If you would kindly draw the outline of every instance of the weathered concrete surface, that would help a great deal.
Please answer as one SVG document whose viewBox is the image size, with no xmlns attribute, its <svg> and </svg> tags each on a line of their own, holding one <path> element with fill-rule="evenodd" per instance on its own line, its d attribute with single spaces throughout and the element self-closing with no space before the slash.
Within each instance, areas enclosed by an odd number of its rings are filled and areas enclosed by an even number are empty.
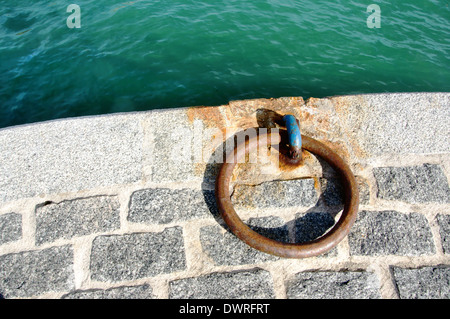
<svg viewBox="0 0 450 319">
<path fill-rule="evenodd" d="M 54 121 L 0 130 L 0 298 L 339 298 L 448 298 L 448 268 L 450 264 L 450 208 L 449 204 L 450 144 L 450 93 L 408 93 L 347 96 L 304 100 L 300 97 L 235 101 L 216 107 L 195 107 Z M 223 155 L 234 147 L 234 137 L 243 138 L 254 128 L 273 128 L 280 115 L 293 114 L 300 120 L 302 132 L 327 144 L 348 162 L 357 179 L 360 192 L 360 213 L 348 237 L 326 255 L 299 260 L 278 258 L 252 249 L 228 231 L 218 213 L 214 197 L 214 182 Z M 305 165 L 297 168 L 279 164 L 275 145 L 268 154 L 258 153 L 258 163 L 238 164 L 232 180 L 232 199 L 241 218 L 254 230 L 276 240 L 288 242 L 302 242 L 312 240 L 324 234 L 341 215 L 343 191 L 339 179 L 327 163 L 304 151 Z"/>
</svg>

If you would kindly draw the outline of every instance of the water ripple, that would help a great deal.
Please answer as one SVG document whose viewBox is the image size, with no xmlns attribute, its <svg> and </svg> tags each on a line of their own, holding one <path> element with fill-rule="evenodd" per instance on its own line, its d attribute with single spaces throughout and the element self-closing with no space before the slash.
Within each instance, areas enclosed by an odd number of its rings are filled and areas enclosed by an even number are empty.
<svg viewBox="0 0 450 319">
<path fill-rule="evenodd" d="M 259 1 L 237 0 L 191 0 L 149 1 L 86 0 L 81 3 L 82 29 L 67 29 L 67 1 L 17 0 L 4 9 L 0 18 L 0 102 L 0 127 L 61 117 L 195 105 L 217 105 L 241 98 L 292 96 L 327 96 L 339 94 L 410 91 L 448 91 L 450 80 L 450 10 L 444 1 L 396 3 L 385 0 L 377 1 L 382 10 L 381 29 L 369 29 L 366 24 L 368 6 L 360 1 L 296 0 L 269 0 Z"/>
</svg>

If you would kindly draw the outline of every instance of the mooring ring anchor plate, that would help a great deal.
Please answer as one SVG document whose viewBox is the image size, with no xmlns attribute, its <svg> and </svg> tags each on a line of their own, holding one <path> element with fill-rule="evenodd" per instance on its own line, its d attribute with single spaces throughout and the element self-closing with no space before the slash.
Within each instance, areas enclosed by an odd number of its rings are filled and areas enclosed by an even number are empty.
<svg viewBox="0 0 450 319">
<path fill-rule="evenodd" d="M 303 258 L 316 256 L 328 252 L 347 236 L 357 216 L 359 203 L 359 194 L 356 180 L 351 170 L 342 158 L 331 149 L 322 143 L 312 138 L 302 135 L 302 148 L 324 159 L 339 175 L 343 185 L 344 193 L 344 207 L 340 218 L 328 232 L 315 240 L 303 243 L 290 243 L 280 242 L 266 237 L 254 231 L 243 222 L 236 212 L 231 201 L 229 186 L 233 171 L 236 165 L 247 153 L 259 147 L 268 146 L 268 140 L 273 144 L 280 143 L 281 139 L 279 133 L 263 134 L 250 138 L 246 148 L 239 145 L 230 152 L 234 152 L 235 156 L 227 158 L 234 158 L 233 163 L 226 162 L 222 164 L 216 181 L 215 190 L 216 199 L 219 211 L 223 219 L 233 233 L 240 239 L 250 246 L 260 251 L 281 257 L 288 258 Z"/>
</svg>

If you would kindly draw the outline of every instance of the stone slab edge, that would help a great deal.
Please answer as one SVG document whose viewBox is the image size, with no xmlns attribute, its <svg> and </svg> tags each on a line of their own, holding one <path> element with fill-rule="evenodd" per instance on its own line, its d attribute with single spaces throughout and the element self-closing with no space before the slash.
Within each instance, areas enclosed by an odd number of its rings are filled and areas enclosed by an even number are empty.
<svg viewBox="0 0 450 319">
<path fill-rule="evenodd" d="M 352 164 L 365 161 L 374 157 L 392 154 L 450 154 L 450 130 L 450 93 L 393 93 L 341 96 L 320 99 L 310 98 L 306 102 L 300 97 L 288 97 L 235 101 L 223 106 L 179 108 L 64 119 L 0 129 L 0 204 L 27 198 L 42 197 L 48 194 L 68 193 L 104 187 L 137 183 L 148 180 L 158 182 L 184 180 L 196 180 L 201 182 L 205 173 L 204 165 L 182 165 L 175 171 L 171 171 L 168 162 L 160 160 L 170 155 L 168 147 L 174 142 L 168 129 L 172 124 L 191 129 L 195 120 L 201 120 L 204 127 L 229 128 L 246 128 L 258 125 L 256 120 L 261 110 L 282 113 L 292 113 L 300 119 L 303 132 L 326 142 Z M 192 146 L 195 152 L 195 139 Z"/>
</svg>

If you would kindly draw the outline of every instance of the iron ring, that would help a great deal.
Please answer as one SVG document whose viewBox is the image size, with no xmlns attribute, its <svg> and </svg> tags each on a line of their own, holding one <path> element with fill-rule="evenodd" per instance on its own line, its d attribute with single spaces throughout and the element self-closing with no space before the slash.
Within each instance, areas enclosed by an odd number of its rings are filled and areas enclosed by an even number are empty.
<svg viewBox="0 0 450 319">
<path fill-rule="evenodd" d="M 234 168 L 241 158 L 254 149 L 261 146 L 268 146 L 269 139 L 273 145 L 281 142 L 281 137 L 279 133 L 265 133 L 253 137 L 248 140 L 243 142 L 246 145 L 237 145 L 233 151 L 235 155 L 233 162 L 226 162 L 222 164 L 216 180 L 215 189 L 215 195 L 219 211 L 223 219 L 233 234 L 250 246 L 258 250 L 277 256 L 287 258 L 303 258 L 316 256 L 328 252 L 347 236 L 357 217 L 359 202 L 359 193 L 356 180 L 350 168 L 342 158 L 331 149 L 322 143 L 312 138 L 302 135 L 302 148 L 323 159 L 338 173 L 342 182 L 344 191 L 344 208 L 341 216 L 332 228 L 324 235 L 314 240 L 303 243 L 290 243 L 280 242 L 266 237 L 254 231 L 242 221 L 236 212 L 231 201 L 229 186 Z"/>
</svg>

